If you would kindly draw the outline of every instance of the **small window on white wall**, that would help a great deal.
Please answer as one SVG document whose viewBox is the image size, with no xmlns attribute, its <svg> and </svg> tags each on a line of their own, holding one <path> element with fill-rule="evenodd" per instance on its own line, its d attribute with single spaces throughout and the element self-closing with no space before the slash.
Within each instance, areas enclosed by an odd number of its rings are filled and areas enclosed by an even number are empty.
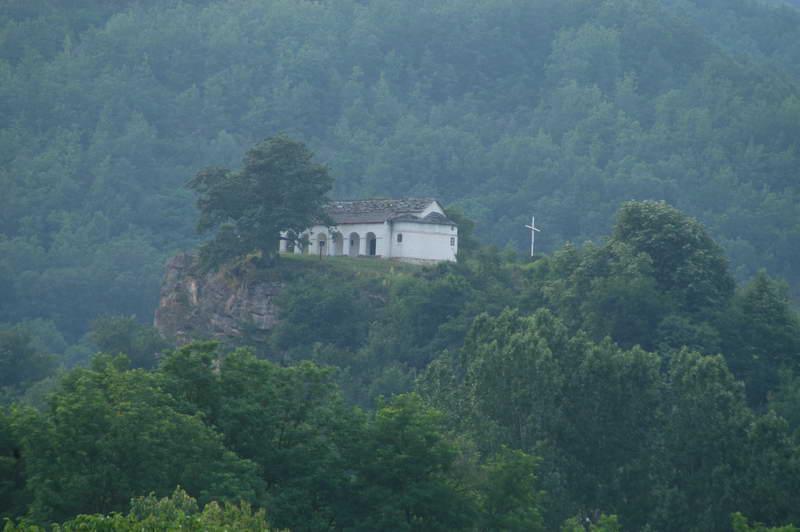
<svg viewBox="0 0 800 532">
<path fill-rule="evenodd" d="M 451 246 L 455 246 L 455 241 L 456 241 L 455 237 L 451 237 L 450 240 L 450 244 Z"/>
<path fill-rule="evenodd" d="M 397 243 L 402 243 L 403 241 L 403 235 L 402 233 L 398 233 L 397 236 Z"/>
</svg>

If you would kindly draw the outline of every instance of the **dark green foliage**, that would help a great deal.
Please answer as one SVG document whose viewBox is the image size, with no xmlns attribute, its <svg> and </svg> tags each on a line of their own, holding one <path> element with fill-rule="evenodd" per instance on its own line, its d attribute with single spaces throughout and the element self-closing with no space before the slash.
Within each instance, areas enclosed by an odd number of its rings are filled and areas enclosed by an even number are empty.
<svg viewBox="0 0 800 532">
<path fill-rule="evenodd" d="M 316 342 L 332 345 L 340 349 L 356 350 L 365 342 L 370 318 L 368 292 L 358 290 L 357 285 L 337 276 L 309 275 L 303 277 L 302 282 L 291 284 L 281 296 L 277 302 L 280 308 L 279 318 L 281 322 L 272 332 L 272 341 L 276 348 L 283 351 L 301 347 L 305 348 Z"/>
<path fill-rule="evenodd" d="M 253 511 L 250 505 L 244 502 L 238 505 L 227 502 L 221 505 L 215 501 L 206 504 L 201 513 L 197 501 L 180 488 L 176 488 L 171 496 L 159 499 L 152 494 L 131 499 L 129 514 L 122 513 L 82 515 L 53 528 L 54 532 L 88 532 L 101 530 L 105 532 L 131 532 L 145 530 L 163 532 L 174 530 L 183 530 L 195 532 L 268 532 L 272 530 L 267 523 L 264 510 Z M 8 523 L 3 532 L 44 532 L 43 528 L 23 522 L 17 525 Z"/>
<path fill-rule="evenodd" d="M 272 331 L 267 356 L 288 360 L 310 359 L 318 363 L 338 366 L 337 379 L 348 399 L 364 407 L 373 408 L 375 396 L 411 392 L 417 371 L 427 365 L 441 349 L 460 347 L 474 317 L 487 310 L 500 310 L 515 298 L 512 271 L 502 266 L 501 257 L 493 250 L 477 249 L 460 264 L 441 264 L 431 267 L 389 263 L 377 268 L 375 261 L 354 261 L 345 258 L 305 261 L 290 265 L 294 260 L 283 260 L 279 270 L 291 265 L 290 280 L 283 294 L 276 300 L 281 320 Z M 304 272 L 299 267 L 304 264 L 313 268 Z"/>
<path fill-rule="evenodd" d="M 770 393 L 769 404 L 770 408 L 787 421 L 793 431 L 797 430 L 800 425 L 800 377 L 794 372 L 787 369 L 778 372 L 778 382 L 775 388 Z"/>
<path fill-rule="evenodd" d="M 732 528 L 734 532 L 797 532 L 798 530 L 797 526 L 791 525 L 769 527 L 761 523 L 755 523 L 751 526 L 747 517 L 736 511 L 731 517 Z"/>
<path fill-rule="evenodd" d="M 657 525 L 663 529 L 686 530 L 723 530 L 730 514 L 747 498 L 736 488 L 735 473 L 744 459 L 746 431 L 752 415 L 745 405 L 742 385 L 734 380 L 721 356 L 704 356 L 685 350 L 672 357 L 668 375 L 670 392 L 665 405 L 665 424 L 660 435 L 665 457 L 669 457 L 657 475 L 659 505 L 655 512 Z"/>
<path fill-rule="evenodd" d="M 537 491 L 535 472 L 539 460 L 520 451 L 503 448 L 481 468 L 482 478 L 481 489 L 482 501 L 478 527 L 479 530 L 500 530 L 509 532 L 536 531 L 544 530 L 544 525 L 538 503 L 541 493 Z"/>
<path fill-rule="evenodd" d="M 243 169 L 236 171 L 212 167 L 200 171 L 187 184 L 198 196 L 197 204 L 200 214 L 197 229 L 201 232 L 218 230 L 212 240 L 200 248 L 199 257 L 201 267 L 206 270 L 215 269 L 232 260 L 253 252 L 260 252 L 263 264 L 269 264 L 276 255 L 281 231 L 290 231 L 297 234 L 317 222 L 326 221 L 323 211 L 332 182 L 326 167 L 311 162 L 312 154 L 302 143 L 283 136 L 275 136 L 260 143 L 246 152 Z"/>
<path fill-rule="evenodd" d="M 768 277 L 763 270 L 754 279 L 740 289 L 728 307 L 723 322 L 723 336 L 722 348 L 735 374 L 747 383 L 747 393 L 752 403 L 760 405 L 764 403 L 768 392 L 776 387 L 778 380 L 778 373 L 782 368 L 796 372 L 800 367 L 800 315 L 792 309 L 785 284 Z"/>
<path fill-rule="evenodd" d="M 450 476 L 458 451 L 444 436 L 441 429 L 440 413 L 424 405 L 419 395 L 399 395 L 391 402 L 381 406 L 370 424 L 358 449 L 358 454 L 363 457 L 360 466 L 356 471 L 355 493 L 360 504 L 354 505 L 354 520 L 348 528 L 361 531 L 393 529 L 401 531 L 424 530 L 436 531 L 469 530 L 473 522 L 475 509 L 469 494 Z"/>
<path fill-rule="evenodd" d="M 476 320 L 460 354 L 434 362 L 423 377 L 422 390 L 451 415 L 458 429 L 470 431 L 478 442 L 490 449 L 502 445 L 538 453 L 552 445 L 558 472 L 569 487 L 567 491 L 547 498 L 552 513 L 558 503 L 569 513 L 588 506 L 614 510 L 615 501 L 647 499 L 645 478 L 654 446 L 653 435 L 662 386 L 658 358 L 640 350 L 624 352 L 607 342 L 596 346 L 581 335 L 570 338 L 560 321 L 544 310 L 530 317 L 522 317 L 510 310 L 495 318 L 481 316 Z M 635 518 L 629 507 L 628 518 Z M 552 479 L 543 478 L 545 485 Z"/>
<path fill-rule="evenodd" d="M 21 327 L 0 326 L 0 390 L 14 388 L 23 388 L 50 375 L 56 368 L 57 360 L 54 355 L 43 352 L 34 345 L 29 332 Z"/>
<path fill-rule="evenodd" d="M 358 437 L 361 418 L 343 405 L 331 380 L 331 370 L 305 363 L 295 367 L 281 368 L 257 359 L 248 351 L 236 351 L 225 358 L 220 369 L 219 382 L 221 399 L 219 427 L 229 447 L 257 464 L 268 491 L 265 503 L 276 525 L 297 530 L 315 530 L 326 529 L 323 524 L 335 519 L 338 511 L 337 504 L 346 494 L 347 477 L 345 471 L 349 460 L 343 456 L 352 442 L 347 441 L 347 437 Z"/>
<path fill-rule="evenodd" d="M 571 515 L 618 514 L 618 520 L 601 525 L 635 530 L 648 525 L 666 530 L 724 528 L 729 513 L 740 508 L 764 522 L 779 523 L 794 518 L 793 483 L 799 452 L 788 425 L 777 416 L 765 417 L 747 409 L 742 387 L 727 368 L 726 358 L 736 371 L 737 353 L 753 346 L 790 345 L 797 318 L 779 284 L 762 276 L 735 294 L 727 289 L 730 277 L 717 247 L 694 220 L 663 204 L 646 202 L 622 209 L 650 211 L 650 223 L 630 223 L 641 230 L 618 235 L 600 246 L 569 247 L 525 265 L 508 264 L 490 250 L 480 249 L 462 263 L 422 269 L 414 275 L 386 275 L 382 284 L 360 285 L 328 270 L 328 277 L 297 278 L 291 289 L 294 321 L 312 338 L 318 338 L 308 324 L 330 314 L 331 323 L 341 323 L 334 312 L 315 315 L 313 292 L 319 292 L 321 309 L 328 308 L 328 291 L 363 295 L 373 302 L 366 342 L 356 348 L 320 342 L 310 349 L 312 358 L 340 367 L 337 377 L 349 396 L 368 406 L 370 394 L 382 389 L 400 393 L 409 375 L 397 361 L 417 360 L 422 373 L 416 387 L 430 403 L 442 410 L 449 427 L 470 437 L 488 460 L 505 445 L 542 457 L 538 475 L 545 527 L 556 527 Z M 659 281 L 656 264 L 671 247 L 656 241 L 675 238 L 682 249 L 695 247 L 674 264 L 676 272 L 691 264 L 701 279 L 722 279 L 697 286 L 713 287 L 703 295 L 699 289 L 693 301 L 707 301 L 699 307 L 686 304 L 688 291 L 677 281 Z M 774 373 L 743 373 L 748 388 L 774 391 L 771 407 L 794 421 L 793 374 L 784 372 L 784 384 L 776 389 L 771 378 L 788 359 L 773 355 L 759 366 Z M 499 311 L 503 302 L 537 310 L 528 316 L 518 310 Z M 752 320 L 754 330 L 729 334 L 731 323 L 744 324 Z M 783 497 L 770 492 L 777 486 Z M 293 345 L 304 345 L 299 335 Z M 478 316 L 480 308 L 493 310 Z"/>
<path fill-rule="evenodd" d="M 198 418 L 179 413 L 172 398 L 160 390 L 158 376 L 138 370 L 126 371 L 124 357 L 113 358 L 107 355 L 99 355 L 92 360 L 92 369 L 76 369 L 64 378 L 61 389 L 52 397 L 49 410 L 42 413 L 28 412 L 18 426 L 26 477 L 33 500 L 28 513 L 37 520 L 61 520 L 82 513 L 104 513 L 123 510 L 132 497 L 152 492 L 165 496 L 179 483 L 206 502 L 212 499 L 256 501 L 264 485 L 255 474 L 254 464 L 238 457 L 223 446 L 222 438 Z"/>
<path fill-rule="evenodd" d="M 777 416 L 765 417 L 747 408 L 742 388 L 717 352 L 729 342 L 728 324 L 748 319 L 776 327 L 751 336 L 765 346 L 793 336 L 794 316 L 777 283 L 759 279 L 736 294 L 726 288 L 732 281 L 716 246 L 696 222 L 662 203 L 628 203 L 622 211 L 639 209 L 652 215 L 649 223 L 625 221 L 640 230 L 617 235 L 601 246 L 569 247 L 525 265 L 504 263 L 499 254 L 482 247 L 461 263 L 399 272 L 389 269 L 378 279 L 322 261 L 318 267 L 292 278 L 282 301 L 285 322 L 276 329 L 273 346 L 339 368 L 323 377 L 341 383 L 346 397 L 371 408 L 375 393 L 398 394 L 411 389 L 415 373 L 420 375 L 415 388 L 443 414 L 447 426 L 473 441 L 483 464 L 459 475 L 464 486 L 481 486 L 470 508 L 487 527 L 557 527 L 570 516 L 619 515 L 592 526 L 614 529 L 724 529 L 730 512 L 740 509 L 765 522 L 778 523 L 794 518 L 793 480 L 799 452 L 788 425 Z M 319 476 L 300 472 L 291 476 L 299 494 L 313 490 L 318 501 L 314 513 L 288 494 L 273 500 L 281 527 L 301 520 L 311 530 L 327 519 L 362 521 L 360 517 L 335 512 L 332 493 L 345 493 L 356 501 L 362 496 L 345 477 L 324 473 Z M 542 457 L 537 474 L 536 511 L 525 511 L 518 490 L 524 476 L 509 478 L 497 471 L 497 484 L 473 484 L 506 447 Z M 371 451 L 339 441 L 335 432 L 349 426 L 350 434 L 370 432 L 368 421 L 325 428 L 313 421 L 328 442 L 313 453 L 323 461 L 309 460 L 320 471 L 351 453 L 367 457 Z M 691 306 L 685 287 L 654 266 L 671 247 L 657 241 L 675 239 L 682 249 L 695 247 L 674 264 L 677 272 L 689 263 L 702 279 L 722 279 L 699 285 Z M 781 389 L 753 373 L 746 375 L 747 385 L 775 391 L 771 408 L 792 418 L 791 374 Z M 251 404 L 282 404 L 277 396 L 245 393 L 241 402 L 249 424 L 267 412 Z M 239 372 L 264 383 L 274 377 L 251 356 Z M 504 490 L 516 510 L 492 510 L 502 497 L 492 490 Z M 519 310 L 502 310 L 503 303 L 534 310 L 529 316 Z M 777 372 L 781 360 L 773 357 L 762 366 Z M 217 397 L 220 388 L 210 387 L 197 397 Z M 302 456 L 310 450 L 300 445 L 285 456 Z M 375 512 L 375 499 L 356 503 Z M 337 335 L 360 324 L 358 335 Z M 244 434 L 263 434 L 259 442 L 271 437 L 250 427 Z M 758 318 L 765 306 L 776 319 Z M 259 464 L 274 461 L 261 451 Z M 225 420 L 228 416 L 217 413 L 207 419 Z M 735 367 L 736 348 L 727 357 Z M 777 485 L 785 497 L 769 493 Z M 313 413 L 297 414 L 311 423 Z M 226 435 L 244 429 L 227 428 Z M 278 394 L 292 397 L 291 389 Z"/>
<path fill-rule="evenodd" d="M 763 332 L 745 339 L 757 346 L 783 345 L 793 337 L 794 317 L 780 285 L 763 275 L 728 298 L 724 308 L 739 309 L 721 316 L 716 309 L 689 309 L 679 303 L 686 291 L 660 288 L 650 252 L 638 251 L 628 242 L 614 238 L 602 246 L 570 247 L 525 265 L 506 263 L 492 249 L 479 249 L 461 264 L 421 268 L 355 268 L 356 262 L 283 261 L 279 269 L 245 273 L 257 277 L 293 267 L 282 302 L 285 322 L 276 329 L 272 347 L 337 366 L 333 369 L 298 360 L 287 368 L 259 358 L 245 348 L 224 354 L 215 343 L 191 344 L 165 354 L 156 373 L 123 369 L 124 359 L 97 358 L 93 368 L 70 373 L 44 413 L 15 410 L 9 441 L 23 451 L 0 475 L 27 486 L 10 505 L 15 516 L 25 507 L 32 517 L 65 519 L 77 511 L 106 512 L 123 506 L 122 496 L 152 487 L 160 497 L 177 478 L 201 499 L 242 497 L 268 509 L 271 524 L 296 530 L 542 530 L 582 526 L 587 518 L 594 530 L 725 530 L 731 513 L 740 510 L 771 525 L 796 520 L 800 449 L 784 416 L 794 419 L 794 374 L 786 367 L 778 388 L 750 372 L 747 381 L 772 392 L 767 414 L 748 409 L 743 391 L 721 355 L 710 356 L 681 346 L 720 347 L 727 338 L 724 327 L 750 320 Z M 130 456 L 140 467 L 109 459 L 96 467 L 72 458 L 88 448 L 88 456 Z M 189 441 L 207 452 L 203 466 L 174 446 Z M 132 319 L 113 318 L 106 322 L 108 332 L 137 330 Z M 344 396 L 376 410 L 366 414 L 345 404 Z M 776 355 L 763 364 L 772 370 L 787 360 Z M 395 398 L 373 400 L 375 393 L 393 394 Z M 502 309 L 502 303 L 533 310 Z M 337 334 L 353 326 L 350 337 Z M 403 394 L 416 387 L 421 396 Z"/>
<path fill-rule="evenodd" d="M 670 295 L 682 309 L 693 311 L 717 307 L 725 303 L 733 293 L 734 282 L 728 270 L 728 265 L 721 248 L 712 240 L 700 223 L 663 202 L 643 201 L 625 203 L 618 211 L 610 243 L 619 242 L 630 246 L 633 254 L 644 253 L 651 261 L 653 278 L 659 290 Z"/>
<path fill-rule="evenodd" d="M 392 274 L 365 284 L 327 274 L 307 279 L 298 271 L 283 303 L 286 317 L 266 355 L 279 351 L 339 366 L 335 371 L 306 363 L 284 369 L 239 350 L 223 360 L 214 345 L 194 345 L 172 352 L 155 373 L 125 370 L 107 357 L 71 374 L 41 413 L 17 408 L 0 413 L 0 513 L 62 519 L 81 511 L 122 510 L 132 495 L 166 496 L 179 482 L 203 502 L 215 497 L 253 500 L 294 530 L 455 529 L 579 529 L 610 530 L 728 530 L 734 510 L 767 525 L 751 525 L 738 513 L 731 526 L 742 531 L 800 522 L 798 500 L 798 319 L 789 295 L 797 292 L 800 255 L 800 150 L 800 12 L 751 0 L 514 0 L 270 2 L 260 0 L 8 1 L 0 5 L 0 321 L 12 324 L 39 318 L 55 326 L 0 331 L 0 375 L 13 396 L 42 396 L 56 380 L 48 352 L 62 353 L 99 316 L 133 316 L 143 324 L 156 305 L 163 260 L 177 249 L 196 246 L 191 193 L 181 185 L 190 174 L 202 198 L 201 227 L 218 232 L 202 251 L 209 265 L 260 250 L 265 265 L 277 248 L 277 231 L 309 224 L 305 217 L 287 221 L 267 198 L 293 204 L 292 216 L 325 197 L 302 180 L 259 188 L 279 160 L 309 161 L 304 145 L 275 135 L 282 131 L 309 144 L 336 177 L 335 197 L 435 196 L 474 219 L 477 235 L 508 250 L 504 255 L 471 242 L 471 225 L 462 219 L 460 264 Z M 159 340 L 128 317 L 96 321 L 95 340 L 147 367 Z M 529 242 L 524 226 L 534 212 L 540 225 L 539 252 L 609 234 L 613 211 L 629 199 L 620 212 L 611 239 L 596 245 L 564 247 L 523 266 L 506 263 Z M 345 406 L 332 382 L 343 383 L 343 395 L 372 408 L 375 395 L 412 391 L 419 374 L 418 389 L 442 417 L 411 395 L 385 401 L 374 418 Z M 763 267 L 789 285 L 761 273 L 734 293 L 733 275 L 744 280 Z M 214 164 L 234 169 L 247 149 L 264 137 L 238 170 L 196 170 Z M 217 526 L 190 511 L 180 526 Z M 456 447 L 440 423 L 460 433 Z M 99 525 L 95 515 L 75 527 Z"/>
<path fill-rule="evenodd" d="M 14 424 L 16 417 L 12 411 L 0 406 L 0 519 L 11 518 L 22 515 L 30 502 L 28 489 L 26 489 L 20 437 L 16 430 Z"/>
<path fill-rule="evenodd" d="M 638 344 L 652 350 L 656 338 L 652 335 L 669 308 L 669 302 L 657 288 L 655 280 L 651 276 L 626 273 L 597 278 L 591 281 L 591 288 L 580 307 L 584 317 L 584 327 L 594 338 L 610 337 L 622 345 L 630 347 Z"/>
<path fill-rule="evenodd" d="M 684 345 L 693 345 L 705 352 L 712 352 L 719 347 L 719 325 L 716 321 L 716 312 L 730 303 L 734 288 L 734 282 L 721 249 L 710 238 L 700 223 L 663 202 L 626 202 L 619 210 L 611 237 L 600 248 L 589 244 L 581 249 L 566 247 L 529 268 L 532 280 L 531 291 L 526 297 L 532 306 L 544 305 L 556 311 L 572 330 L 583 329 L 598 341 L 607 335 L 624 347 L 639 345 L 647 349 L 678 349 Z"/>
<path fill-rule="evenodd" d="M 389 295 L 390 301 L 387 311 L 392 321 L 391 334 L 398 345 L 403 347 L 404 354 L 398 353 L 400 360 L 418 368 L 423 367 L 429 362 L 433 352 L 447 346 L 447 344 L 430 346 L 431 342 L 449 340 L 447 333 L 439 330 L 443 325 L 454 320 L 462 311 L 472 295 L 472 287 L 470 281 L 464 276 L 448 271 L 447 266 L 443 266 L 429 277 L 401 279 L 393 285 Z"/>
<path fill-rule="evenodd" d="M 452 428 L 469 433 L 486 453 L 505 444 L 543 457 L 538 476 L 545 493 L 542 497 L 545 526 L 552 529 L 571 515 L 594 519 L 602 512 L 620 516 L 614 527 L 637 530 L 648 525 L 658 530 L 724 530 L 730 513 L 741 508 L 764 522 L 778 523 L 796 519 L 796 482 L 800 451 L 785 421 L 773 414 L 758 416 L 746 407 L 743 385 L 735 380 L 721 356 L 705 356 L 687 349 L 666 351 L 663 357 L 637 348 L 625 351 L 606 340 L 596 344 L 580 332 L 574 335 L 549 311 L 541 310 L 528 318 L 508 310 L 496 317 L 484 315 L 476 318 L 462 349 L 443 353 L 429 365 L 419 382 L 420 392 L 444 412 Z M 782 391 L 782 403 L 775 401 L 775 408 L 790 412 L 791 396 Z"/>
<path fill-rule="evenodd" d="M 90 321 L 100 314 L 134 315 L 145 323 L 157 300 L 157 284 L 164 259 L 178 248 L 191 249 L 197 241 L 192 228 L 197 215 L 182 181 L 208 165 L 234 168 L 249 146 L 282 132 L 307 142 L 336 177 L 335 198 L 430 195 L 457 206 L 477 222 L 477 232 L 484 240 L 525 250 L 528 236 L 523 227 L 533 211 L 542 224 L 541 251 L 606 234 L 611 213 L 628 198 L 666 200 L 705 222 L 743 279 L 762 267 L 796 285 L 800 233 L 796 176 L 800 117 L 798 11 L 745 0 L 727 2 L 542 0 L 538 2 L 457 0 L 442 6 L 361 0 L 277 2 L 202 0 L 176 2 L 14 1 L 0 5 L 0 190 L 0 322 L 42 317 L 54 321 L 69 342 L 83 336 Z M 205 251 L 211 263 L 256 247 L 273 251 L 273 242 L 240 242 L 238 229 L 221 234 Z"/>
<path fill-rule="evenodd" d="M 223 434 L 225 445 L 242 457 L 254 461 L 267 490 L 262 503 L 269 509 L 271 523 L 294 530 L 415 530 L 466 530 L 478 504 L 461 486 L 452 469 L 459 450 L 444 436 L 437 412 L 423 405 L 418 396 L 402 396 L 381 406 L 373 419 L 344 404 L 333 381 L 333 369 L 319 367 L 309 362 L 284 368 L 257 358 L 246 348 L 231 352 L 214 367 L 215 344 L 193 344 L 168 354 L 161 367 L 166 388 L 187 411 L 194 411 Z M 517 511 L 525 512 L 518 506 L 527 500 L 508 504 Z"/>
<path fill-rule="evenodd" d="M 797 505 L 797 494 L 800 487 L 800 462 L 798 458 L 797 437 L 793 438 L 787 427 L 786 420 L 772 413 L 759 417 L 748 427 L 744 458 L 739 469 L 735 473 L 739 475 L 737 484 L 743 487 L 748 496 L 741 499 L 738 508 L 754 519 L 773 524 L 791 522 L 795 523 L 800 522 L 800 510 Z"/>
<path fill-rule="evenodd" d="M 191 415 L 200 415 L 208 424 L 215 426 L 219 421 L 220 398 L 221 392 L 218 380 L 214 373 L 218 360 L 218 345 L 214 342 L 196 342 L 170 352 L 165 353 L 159 368 L 163 376 L 162 384 L 165 390 L 175 401 L 178 411 Z"/>
<path fill-rule="evenodd" d="M 133 317 L 117 316 L 108 316 L 95 319 L 90 326 L 89 339 L 99 352 L 115 355 L 120 354 L 126 355 L 130 361 L 132 368 L 141 368 L 150 369 L 156 365 L 161 352 L 165 350 L 169 345 L 160 334 L 158 330 L 151 326 L 144 326 Z"/>
</svg>

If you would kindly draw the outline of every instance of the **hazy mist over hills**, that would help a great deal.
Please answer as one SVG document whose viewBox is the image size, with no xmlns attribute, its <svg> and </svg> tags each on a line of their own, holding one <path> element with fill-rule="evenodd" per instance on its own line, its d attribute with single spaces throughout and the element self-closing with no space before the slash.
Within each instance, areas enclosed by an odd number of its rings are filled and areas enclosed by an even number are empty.
<svg viewBox="0 0 800 532">
<path fill-rule="evenodd" d="M 39 532 L 57 522 L 60 530 L 246 530 L 338 531 L 797 532 L 800 516 L 800 8 L 784 0 L 0 0 L 0 520 L 7 532 Z M 321 252 L 277 255 L 279 240 L 309 249 L 306 228 L 324 217 L 328 189 L 332 198 L 433 197 L 445 210 L 413 223 L 438 220 L 440 244 L 448 260 L 425 266 L 371 257 L 327 257 Z M 345 241 L 317 230 L 315 250 L 336 249 Z M 536 257 L 529 257 L 531 215 L 536 216 Z M 419 234 L 404 229 L 406 251 Z"/>
<path fill-rule="evenodd" d="M 76 335 L 94 315 L 116 311 L 149 320 L 164 259 L 176 249 L 193 247 L 195 211 L 183 183 L 200 168 L 210 165 L 236 167 L 247 147 L 280 131 L 306 141 L 337 178 L 334 197 L 434 196 L 461 209 L 476 222 L 481 240 L 525 250 L 525 223 L 533 213 L 542 226 L 541 251 L 607 236 L 615 210 L 628 199 L 663 199 L 704 222 L 727 251 L 737 274 L 746 278 L 762 267 L 799 285 L 800 215 L 798 184 L 800 124 L 800 13 L 792 8 L 778 8 L 747 0 L 704 1 L 452 0 L 446 2 L 199 0 L 188 1 L 70 2 L 8 0 L 0 4 L 0 113 L 5 118 L 0 126 L 0 287 L 7 302 L 0 310 L 0 321 L 44 317 Z"/>
</svg>

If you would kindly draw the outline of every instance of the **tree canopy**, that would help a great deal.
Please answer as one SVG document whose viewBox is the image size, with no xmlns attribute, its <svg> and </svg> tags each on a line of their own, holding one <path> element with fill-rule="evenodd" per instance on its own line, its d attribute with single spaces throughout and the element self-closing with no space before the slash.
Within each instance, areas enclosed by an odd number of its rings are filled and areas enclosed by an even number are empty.
<svg viewBox="0 0 800 532">
<path fill-rule="evenodd" d="M 553 251 L 568 241 L 598 240 L 609 232 L 613 213 L 627 199 L 665 200 L 701 222 L 730 259 L 735 278 L 745 280 L 761 268 L 788 281 L 792 295 L 799 291 L 800 209 L 797 181 L 800 104 L 800 11 L 755 0 L 701 2 L 693 0 L 562 0 L 449 0 L 439 7 L 415 0 L 403 6 L 389 0 L 314 1 L 186 0 L 162 4 L 149 0 L 112 2 L 30 0 L 0 2 L 0 211 L 0 276 L 0 322 L 50 319 L 68 342 L 78 341 L 98 315 L 125 315 L 147 323 L 156 303 L 163 262 L 177 249 L 195 248 L 197 213 L 185 180 L 207 166 L 237 169 L 247 149 L 283 131 L 307 145 L 337 180 L 330 191 L 333 198 L 432 196 L 476 221 L 476 237 L 496 245 L 525 250 L 529 236 L 523 228 L 533 211 L 544 230 L 538 237 L 540 251 Z M 219 258 L 273 244 L 240 242 L 247 228 L 226 227 L 207 254 Z"/>
<path fill-rule="evenodd" d="M 328 199 L 327 195 L 333 185 L 326 166 L 312 162 L 312 154 L 303 143 L 284 136 L 276 136 L 265 140 L 246 152 L 243 168 L 237 171 L 215 167 L 207 168 L 199 172 L 188 182 L 188 186 L 197 193 L 200 216 L 197 227 L 200 232 L 216 230 L 212 240 L 200 247 L 200 264 L 206 268 L 213 268 L 238 257 L 254 252 L 260 252 L 263 265 L 268 263 L 277 255 L 281 231 L 298 234 L 316 223 L 327 221 L 323 209 Z"/>
<path fill-rule="evenodd" d="M 799 522 L 798 313 L 790 307 L 785 284 L 762 273 L 752 281 L 728 290 L 730 276 L 704 226 L 669 205 L 656 202 L 627 202 L 617 218 L 617 230 L 601 244 L 567 247 L 522 263 L 512 254 L 480 245 L 459 262 L 425 266 L 291 255 L 271 268 L 240 267 L 225 278 L 244 282 L 276 282 L 286 288 L 275 300 L 283 322 L 263 335 L 238 338 L 236 344 L 254 343 L 255 350 L 212 342 L 192 343 L 163 353 L 156 368 L 128 369 L 126 357 L 101 354 L 88 367 L 49 377 L 52 392 L 33 409 L 21 405 L 0 409 L 0 515 L 43 522 L 67 520 L 64 527 L 105 521 L 123 527 L 150 517 L 122 514 L 131 498 L 153 493 L 151 503 L 181 485 L 206 511 L 234 525 L 240 518 L 262 523 L 258 511 L 265 508 L 270 525 L 300 531 L 410 530 L 729 530 L 733 513 L 741 512 L 760 529 Z M 89 340 L 112 351 L 130 350 L 139 362 L 151 364 L 158 338 L 126 316 L 96 321 Z M 674 275 L 691 266 L 701 280 L 693 297 Z M 187 524 L 198 523 L 200 508 L 182 510 Z M 22 382 L 19 404 L 38 386 Z M 32 349 L 17 335 L 7 345 Z M 735 525 L 746 531 L 748 521 L 733 516 Z M 659 271 L 656 262 L 667 261 L 674 267 Z"/>
<path fill-rule="evenodd" d="M 136 0 L 3 0 L 0 8 L 0 403 L 0 516 L 84 529 L 133 523 L 169 527 L 253 526 L 275 526 L 309 531 L 352 530 L 793 530 L 800 522 L 800 323 L 795 302 L 800 290 L 800 16 L 798 0 Z M 293 275 L 247 263 L 248 282 L 272 276 L 288 287 L 275 301 L 282 324 L 269 333 L 236 339 L 255 350 L 197 343 L 154 357 L 164 344 L 146 324 L 157 304 L 164 261 L 177 250 L 193 250 L 210 234 L 201 254 L 207 268 L 244 256 L 271 262 L 280 230 L 305 229 L 328 192 L 335 198 L 431 196 L 475 223 L 458 263 L 409 269 L 376 261 L 282 261 Z M 527 249 L 531 213 L 542 227 L 536 260 L 518 260 L 514 249 Z M 179 483 L 187 492 L 163 502 Z"/>
</svg>

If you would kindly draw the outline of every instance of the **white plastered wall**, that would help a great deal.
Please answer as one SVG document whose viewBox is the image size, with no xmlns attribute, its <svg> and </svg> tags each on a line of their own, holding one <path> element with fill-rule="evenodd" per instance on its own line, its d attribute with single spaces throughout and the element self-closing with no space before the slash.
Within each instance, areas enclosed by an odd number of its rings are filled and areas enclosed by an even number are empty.
<svg viewBox="0 0 800 532">
<path fill-rule="evenodd" d="M 350 235 L 355 232 L 359 238 L 354 240 L 353 255 L 360 256 L 368 255 L 367 235 L 372 232 L 376 238 L 376 256 L 414 261 L 449 261 L 456 262 L 456 255 L 458 251 L 458 240 L 457 227 L 453 225 L 407 222 L 388 223 L 346 224 L 330 228 L 320 225 L 312 227 L 309 232 L 309 254 L 319 254 L 320 235 L 324 235 L 325 244 L 323 254 L 327 256 L 338 255 L 332 234 L 338 231 L 343 239 L 342 255 L 350 255 L 351 243 Z M 430 212 L 442 212 L 433 201 Z M 282 241 L 280 252 L 286 252 L 285 241 Z M 402 242 L 397 242 L 397 234 L 403 234 Z M 299 253 L 301 249 L 295 249 L 295 253 Z"/>
<path fill-rule="evenodd" d="M 455 262 L 458 249 L 457 226 L 425 223 L 405 222 L 398 222 L 393 225 L 392 257 L 410 259 L 417 259 L 429 261 L 450 261 Z M 401 244 L 396 240 L 399 234 L 403 235 Z"/>
</svg>

